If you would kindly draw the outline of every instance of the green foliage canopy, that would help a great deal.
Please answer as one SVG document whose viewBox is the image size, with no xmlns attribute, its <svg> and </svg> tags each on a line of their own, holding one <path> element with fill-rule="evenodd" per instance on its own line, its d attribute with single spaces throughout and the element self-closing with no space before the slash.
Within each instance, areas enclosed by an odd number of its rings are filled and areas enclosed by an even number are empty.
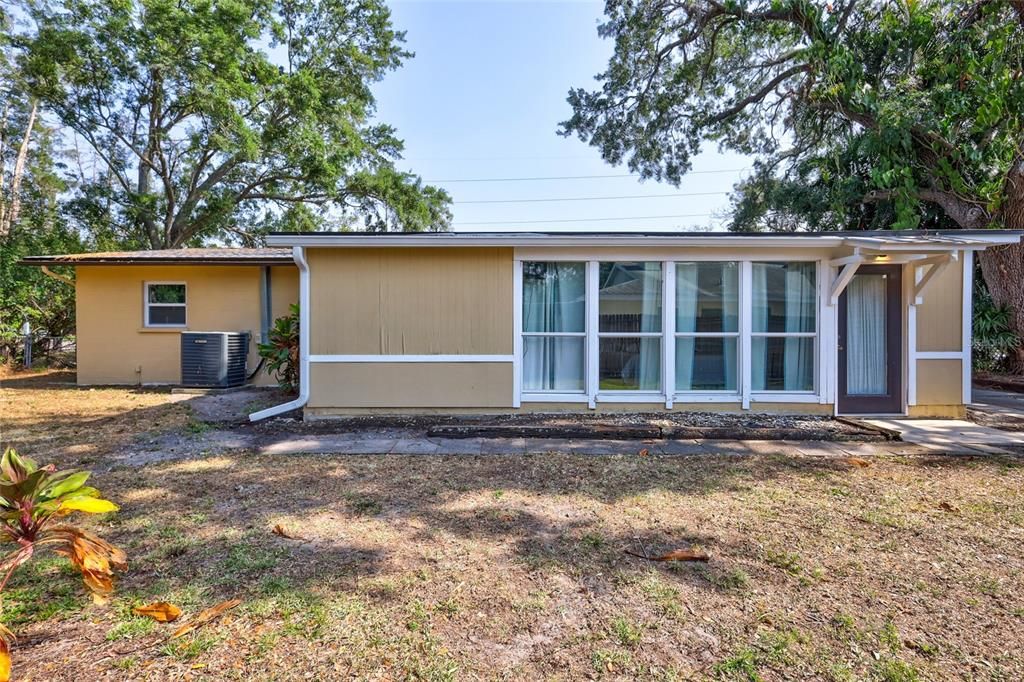
<svg viewBox="0 0 1024 682">
<path fill-rule="evenodd" d="M 59 121 L 92 151 L 105 173 L 79 197 L 104 206 L 121 230 L 115 238 L 160 249 L 195 244 L 212 237 L 250 242 L 259 229 L 309 229 L 325 225 L 414 231 L 447 229 L 450 219 L 448 194 L 394 168 L 403 146 L 392 127 L 374 121 L 375 103 L 370 86 L 411 55 L 402 48 L 403 34 L 392 29 L 388 8 L 379 0 L 59 0 L 23 3 L 22 11 L 29 20 L 13 40 L 27 87 Z"/>
<path fill-rule="evenodd" d="M 1024 226 L 1024 129 L 1024 2 L 995 0 L 971 2 L 846 0 L 826 3 L 803 0 L 608 0 L 601 34 L 615 41 L 615 52 L 595 91 L 573 90 L 568 97 L 574 113 L 561 129 L 594 144 L 611 164 L 625 162 L 640 175 L 678 184 L 705 141 L 758 158 L 754 174 L 736 188 L 733 229 L 800 229 Z"/>
</svg>

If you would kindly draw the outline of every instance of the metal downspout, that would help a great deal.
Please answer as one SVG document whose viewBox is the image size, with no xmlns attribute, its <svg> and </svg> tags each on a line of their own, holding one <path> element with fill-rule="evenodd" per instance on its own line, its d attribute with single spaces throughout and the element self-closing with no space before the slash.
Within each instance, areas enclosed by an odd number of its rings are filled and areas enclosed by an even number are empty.
<svg viewBox="0 0 1024 682">
<path fill-rule="evenodd" d="M 298 246 L 292 246 L 293 258 L 299 270 L 299 307 L 300 317 L 299 324 L 300 328 L 299 333 L 299 396 L 294 400 L 255 412 L 249 415 L 249 420 L 253 422 L 257 421 L 302 408 L 308 403 L 310 389 L 309 370 L 310 326 L 309 328 L 310 310 L 309 306 L 310 292 L 309 268 L 305 256 L 304 247 Z"/>
</svg>

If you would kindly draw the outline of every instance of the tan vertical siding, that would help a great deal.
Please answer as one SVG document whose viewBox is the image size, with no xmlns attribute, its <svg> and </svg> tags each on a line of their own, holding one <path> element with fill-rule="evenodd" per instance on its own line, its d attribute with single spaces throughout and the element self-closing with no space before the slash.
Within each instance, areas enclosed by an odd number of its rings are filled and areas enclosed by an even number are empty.
<svg viewBox="0 0 1024 682">
<path fill-rule="evenodd" d="M 184 282 L 187 286 L 187 329 L 194 331 L 250 331 L 253 339 L 249 360 L 250 370 L 258 363 L 255 347 L 260 327 L 260 267 L 256 266 L 79 266 L 76 272 L 76 317 L 78 382 L 82 385 L 180 383 L 180 329 L 147 329 L 144 325 L 144 283 L 151 281 Z M 272 283 L 272 301 L 276 315 L 297 299 L 297 270 L 292 267 L 275 267 Z M 261 377 L 261 383 L 273 383 L 268 377 Z"/>
<path fill-rule="evenodd" d="M 930 405 L 957 405 L 963 403 L 962 384 L 962 365 L 960 359 L 941 359 L 929 360 L 917 360 L 917 405 L 921 406 Z"/>
<path fill-rule="evenodd" d="M 917 347 L 920 352 L 960 351 L 962 346 L 962 332 L 963 278 L 962 259 L 949 264 L 943 271 L 929 282 L 925 290 L 923 303 L 917 307 Z"/>
<path fill-rule="evenodd" d="M 401 363 L 377 362 L 371 363 L 319 363 L 311 366 L 309 409 L 336 408 L 341 414 L 348 408 L 511 408 L 513 393 L 513 363 Z"/>
<path fill-rule="evenodd" d="M 513 346 L 512 284 L 513 262 L 512 250 L 506 248 L 346 249 L 310 249 L 308 255 L 311 277 L 311 354 L 511 354 Z"/>
</svg>

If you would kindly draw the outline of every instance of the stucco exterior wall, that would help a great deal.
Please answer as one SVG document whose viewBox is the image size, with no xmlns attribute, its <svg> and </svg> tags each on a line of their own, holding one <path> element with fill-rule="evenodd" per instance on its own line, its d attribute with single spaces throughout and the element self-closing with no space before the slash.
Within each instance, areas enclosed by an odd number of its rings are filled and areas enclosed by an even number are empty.
<svg viewBox="0 0 1024 682">
<path fill-rule="evenodd" d="M 204 331 L 248 331 L 253 335 L 248 367 L 251 371 L 258 362 L 255 346 L 260 331 L 260 266 L 163 265 L 158 266 L 79 266 L 76 272 L 77 381 L 81 385 L 120 384 L 175 384 L 180 382 L 180 334 L 181 330 Z M 144 284 L 149 281 L 182 282 L 186 283 L 187 328 L 147 329 L 144 324 Z M 273 266 L 272 271 L 272 306 L 275 317 L 285 314 L 290 303 L 298 302 L 298 274 L 295 266 Z M 262 372 L 256 383 L 273 384 L 274 380 Z"/>
<path fill-rule="evenodd" d="M 373 355 L 404 354 L 512 354 L 513 345 L 513 251 L 505 248 L 395 248 L 310 249 L 307 256 L 311 280 L 311 354 Z"/>
</svg>

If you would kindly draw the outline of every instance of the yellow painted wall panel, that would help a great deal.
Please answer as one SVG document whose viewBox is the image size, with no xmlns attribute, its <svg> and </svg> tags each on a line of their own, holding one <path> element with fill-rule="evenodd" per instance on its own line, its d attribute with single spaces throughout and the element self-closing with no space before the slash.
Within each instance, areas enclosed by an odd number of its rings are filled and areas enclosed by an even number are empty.
<svg viewBox="0 0 1024 682">
<path fill-rule="evenodd" d="M 917 360 L 917 389 L 916 402 L 918 406 L 933 405 L 958 405 L 963 403 L 962 386 L 962 365 L 959 359 L 942 359 L 940 360 Z"/>
<path fill-rule="evenodd" d="M 513 261 L 511 248 L 431 248 L 427 249 L 329 248 L 308 250 L 311 279 L 311 354 L 511 354 L 513 345 L 512 277 Z"/>
<path fill-rule="evenodd" d="M 513 366 L 511 362 L 473 362 L 467 363 L 431 362 L 425 363 L 375 362 L 371 363 L 316 363 L 311 365 L 310 396 L 308 407 L 314 411 L 318 408 L 338 409 L 342 413 L 348 408 L 487 408 L 510 407 L 513 399 Z"/>
<path fill-rule="evenodd" d="M 962 259 L 949 264 L 944 270 L 930 281 L 925 289 L 923 303 L 917 306 L 917 347 L 920 352 L 932 352 L 961 351 L 962 342 L 962 328 L 963 280 Z"/>
</svg>

